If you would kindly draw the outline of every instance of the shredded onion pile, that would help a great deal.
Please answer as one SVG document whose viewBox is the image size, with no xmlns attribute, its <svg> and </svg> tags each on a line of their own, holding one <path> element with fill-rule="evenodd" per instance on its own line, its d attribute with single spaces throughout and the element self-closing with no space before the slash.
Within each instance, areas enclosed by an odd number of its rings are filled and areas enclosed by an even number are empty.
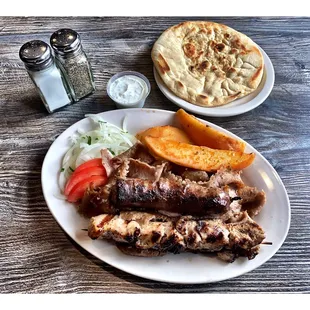
<svg viewBox="0 0 310 310">
<path fill-rule="evenodd" d="M 70 138 L 72 145 L 65 155 L 63 159 L 59 181 L 59 185 L 62 191 L 66 183 L 71 174 L 78 166 L 91 159 L 101 157 L 100 150 L 103 149 L 108 149 L 112 156 L 116 156 L 122 153 L 131 147 L 136 142 L 136 138 L 126 131 L 126 117 L 124 118 L 122 129 L 106 121 L 99 116 L 92 114 L 86 115 L 94 124 L 94 130 L 86 132 L 80 130 Z"/>
</svg>

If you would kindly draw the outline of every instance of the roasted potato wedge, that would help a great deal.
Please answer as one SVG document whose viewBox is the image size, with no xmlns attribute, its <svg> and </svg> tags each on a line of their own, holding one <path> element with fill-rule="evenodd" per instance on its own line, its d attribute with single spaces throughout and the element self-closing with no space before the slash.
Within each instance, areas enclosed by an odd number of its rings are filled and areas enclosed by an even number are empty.
<svg viewBox="0 0 310 310">
<path fill-rule="evenodd" d="M 192 144 L 192 142 L 185 132 L 182 130 L 176 127 L 170 126 L 156 126 L 158 127 L 153 127 L 146 130 L 138 133 L 135 137 L 143 143 L 144 143 L 144 139 L 146 136 L 150 136 L 158 138 L 165 138 L 167 139 L 185 143 Z"/>
<path fill-rule="evenodd" d="M 221 168 L 230 168 L 236 170 L 240 170 L 245 168 L 253 162 L 255 158 L 255 154 L 253 153 L 248 154 L 229 150 L 224 150 L 212 149 L 208 147 L 192 145 L 185 143 L 164 139 L 166 138 L 157 138 L 149 136 L 145 136 L 144 141 L 145 144 L 152 154 L 154 154 L 158 157 L 165 159 L 179 165 L 190 168 L 212 172 L 216 171 Z"/>
<path fill-rule="evenodd" d="M 182 128 L 187 134 L 192 141 L 197 145 L 202 146 L 206 146 L 215 149 L 227 150 L 231 150 L 239 152 L 244 152 L 246 144 L 239 140 L 233 138 L 219 131 L 204 124 L 195 117 L 189 114 L 182 109 L 179 109 L 176 113 L 176 117 Z"/>
</svg>

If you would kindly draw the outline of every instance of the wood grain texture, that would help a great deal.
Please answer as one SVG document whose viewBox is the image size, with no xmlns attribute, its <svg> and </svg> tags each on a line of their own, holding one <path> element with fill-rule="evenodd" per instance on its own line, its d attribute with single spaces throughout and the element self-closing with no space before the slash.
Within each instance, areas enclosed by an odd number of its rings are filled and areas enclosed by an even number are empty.
<svg viewBox="0 0 310 310">
<path fill-rule="evenodd" d="M 110 293 L 215 292 L 219 293 L 238 292 L 310 292 L 310 193 L 310 125 L 310 18 L 249 18 L 229 17 L 225 18 L 149 17 L 69 18 L 35 17 L 0 17 L 0 233 L 0 292 L 44 293 L 101 292 Z M 202 117 L 229 130 L 246 140 L 265 156 L 278 172 L 284 183 L 290 197 L 292 212 L 291 227 L 286 241 L 273 258 L 256 270 L 240 277 L 214 284 L 198 285 L 176 285 L 151 281 L 133 276 L 116 269 L 100 261 L 82 249 L 63 232 L 50 213 L 43 198 L 40 180 L 42 162 L 49 147 L 56 137 L 72 124 L 83 118 L 86 113 L 97 113 L 116 108 L 106 94 L 107 81 L 115 73 L 125 70 L 137 70 L 149 78 L 152 88 L 146 107 L 177 111 L 177 107 L 166 99 L 157 87 L 153 77 L 150 50 L 157 37 L 168 27 L 186 20 L 210 20 L 224 23 L 248 35 L 266 51 L 274 65 L 276 77 L 274 88 L 268 99 L 259 107 L 245 114 L 227 118 Z M 79 32 L 93 68 L 97 89 L 93 95 L 50 116 L 45 110 L 18 56 L 19 47 L 30 39 L 41 39 L 48 42 L 51 33 L 61 27 L 71 27 Z"/>
</svg>

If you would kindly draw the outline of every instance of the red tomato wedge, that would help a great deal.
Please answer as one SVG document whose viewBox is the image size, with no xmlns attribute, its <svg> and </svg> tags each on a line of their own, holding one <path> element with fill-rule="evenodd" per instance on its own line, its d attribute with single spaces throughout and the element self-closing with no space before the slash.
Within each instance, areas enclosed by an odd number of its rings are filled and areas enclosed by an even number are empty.
<svg viewBox="0 0 310 310">
<path fill-rule="evenodd" d="M 84 194 L 86 190 L 91 184 L 95 187 L 104 185 L 107 181 L 107 177 L 106 176 L 102 176 L 94 175 L 95 176 L 91 176 L 76 184 L 70 192 L 70 193 L 67 198 L 68 202 L 76 202 L 81 199 L 82 199 Z"/>
<path fill-rule="evenodd" d="M 80 170 L 75 170 L 73 174 L 72 174 L 65 187 L 64 193 L 67 197 L 68 196 L 75 185 L 91 176 L 105 176 L 106 178 L 106 172 L 105 168 L 104 168 L 101 163 L 101 167 L 94 166 L 92 167 L 86 167 L 86 168 L 79 171 Z"/>
<path fill-rule="evenodd" d="M 100 158 L 94 158 L 96 159 L 92 159 L 80 165 L 75 169 L 74 173 L 77 173 L 85 169 L 92 167 L 100 167 L 104 166 L 102 164 L 102 159 Z"/>
</svg>

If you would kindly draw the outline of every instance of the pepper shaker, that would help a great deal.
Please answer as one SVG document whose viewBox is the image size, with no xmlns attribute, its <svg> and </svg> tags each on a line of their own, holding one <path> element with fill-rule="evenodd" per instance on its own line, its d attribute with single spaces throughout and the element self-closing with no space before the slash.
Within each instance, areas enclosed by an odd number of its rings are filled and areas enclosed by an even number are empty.
<svg viewBox="0 0 310 310">
<path fill-rule="evenodd" d="M 61 29 L 51 34 L 50 43 L 55 53 L 56 59 L 64 74 L 70 87 L 71 94 L 76 102 L 95 91 L 95 85 L 91 67 L 88 60 L 86 53 L 84 52 L 79 34 L 75 31 L 71 29 Z"/>
<path fill-rule="evenodd" d="M 49 113 L 51 113 L 63 107 L 72 103 L 72 98 L 70 94 L 69 88 L 64 79 L 59 68 L 57 66 L 54 60 L 51 49 L 45 42 L 38 40 L 34 40 L 26 43 L 20 48 L 19 55 L 20 59 L 24 62 L 25 67 L 29 75 L 36 87 L 45 106 Z"/>
</svg>

